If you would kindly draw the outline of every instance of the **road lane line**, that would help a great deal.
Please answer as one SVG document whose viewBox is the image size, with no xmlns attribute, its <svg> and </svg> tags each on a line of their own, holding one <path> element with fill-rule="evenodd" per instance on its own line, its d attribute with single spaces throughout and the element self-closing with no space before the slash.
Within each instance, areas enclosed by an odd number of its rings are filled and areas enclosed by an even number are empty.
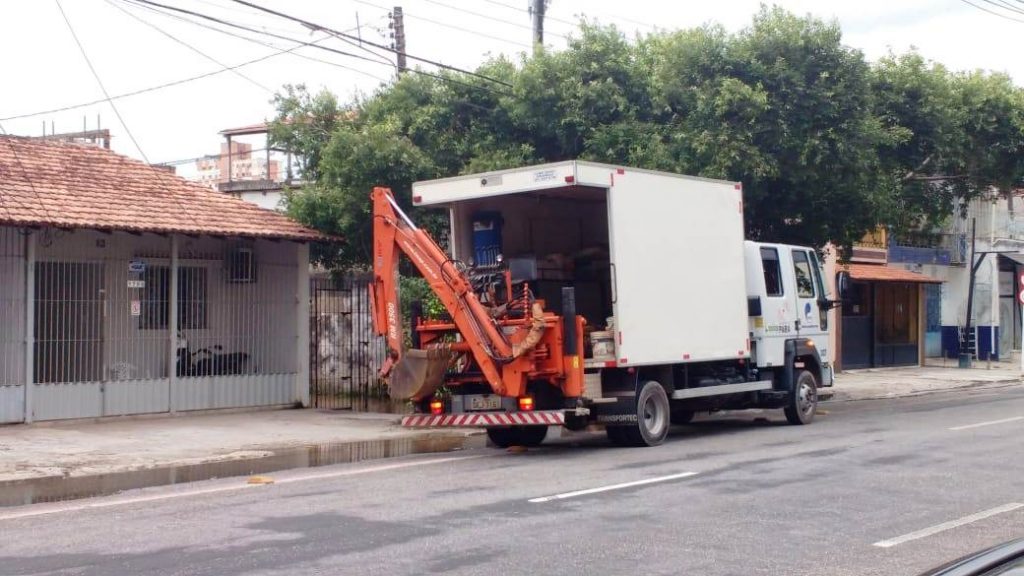
<svg viewBox="0 0 1024 576">
<path fill-rule="evenodd" d="M 948 428 L 952 431 L 957 431 L 970 429 L 987 426 L 1013 422 L 1024 420 L 1024 416 L 1015 417 L 998 420 L 989 421 L 966 425 Z"/>
<path fill-rule="evenodd" d="M 530 499 L 529 503 L 541 503 L 598 493 L 651 484 L 669 481 L 694 476 L 698 472 L 685 472 L 682 473 L 659 477 L 599 487 L 569 492 L 548 496 Z"/>
<path fill-rule="evenodd" d="M 42 503 L 28 506 L 26 510 L 20 508 L 7 512 L 0 509 L 0 521 L 66 512 L 107 508 L 118 506 L 151 502 L 234 491 L 264 488 L 273 484 L 247 484 L 245 477 L 239 479 L 242 483 L 198 489 L 141 496 L 116 498 L 97 501 L 88 500 L 57 503 Z M 485 457 L 485 455 L 438 458 L 363 468 L 290 477 L 285 477 L 275 481 L 277 485 L 305 481 L 358 475 L 421 466 L 473 459 Z"/>
<path fill-rule="evenodd" d="M 872 546 L 884 548 L 890 548 L 911 541 L 923 538 L 1000 514 L 1013 511 L 1024 507 L 1024 503 L 1009 503 L 1004 505 L 989 509 L 954 520 L 939 524 L 887 540 L 876 542 Z"/>
</svg>

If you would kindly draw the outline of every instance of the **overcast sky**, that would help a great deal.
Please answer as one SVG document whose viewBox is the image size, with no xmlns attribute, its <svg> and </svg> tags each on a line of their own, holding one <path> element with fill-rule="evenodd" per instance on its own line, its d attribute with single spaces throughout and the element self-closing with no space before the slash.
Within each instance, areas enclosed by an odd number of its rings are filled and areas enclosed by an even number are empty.
<svg viewBox="0 0 1024 576">
<path fill-rule="evenodd" d="M 272 93 L 284 83 L 304 83 L 314 90 L 324 86 L 346 101 L 359 92 L 370 93 L 394 73 L 388 65 L 306 47 L 239 68 L 236 73 L 229 71 L 114 101 L 141 150 L 134 145 L 106 101 L 66 111 L 27 115 L 103 99 L 103 94 L 74 41 L 55 0 L 5 1 L 0 26 L 1 69 L 4 87 L 0 101 L 0 123 L 9 134 L 39 135 L 53 123 L 59 133 L 82 129 L 84 117 L 90 129 L 99 121 L 112 131 L 114 150 L 156 163 L 195 157 L 218 151 L 221 129 L 258 123 L 273 116 Z M 222 70 L 221 64 L 233 66 L 298 46 L 294 43 L 235 29 L 239 35 L 256 38 L 270 47 L 239 39 L 120 0 L 60 0 L 68 18 L 108 93 L 115 96 Z M 844 43 L 862 50 L 871 59 L 915 46 L 926 56 L 956 70 L 981 68 L 1009 72 L 1018 84 L 1024 83 L 1024 67 L 1019 39 L 1024 31 L 1024 15 L 1001 11 L 992 0 L 952 0 L 780 0 L 776 3 L 796 13 L 838 19 L 844 31 Z M 528 49 L 531 36 L 527 0 L 399 0 L 406 14 L 407 53 L 471 69 L 492 53 L 517 54 Z M 715 21 L 734 31 L 746 26 L 761 3 L 757 0 L 674 1 L 654 0 L 552 0 L 548 10 L 546 44 L 560 50 L 579 15 L 621 27 L 628 35 L 660 28 L 677 29 Z M 362 38 L 388 44 L 388 8 L 394 5 L 390 0 L 251 0 L 256 3 L 337 29 L 354 31 L 359 21 Z M 306 42 L 323 37 L 300 26 L 227 0 L 153 0 Z M 323 45 L 375 59 L 372 54 L 330 38 Z M 205 53 L 211 60 L 186 47 L 183 43 Z M 981 10 L 999 11 L 1004 18 Z"/>
</svg>

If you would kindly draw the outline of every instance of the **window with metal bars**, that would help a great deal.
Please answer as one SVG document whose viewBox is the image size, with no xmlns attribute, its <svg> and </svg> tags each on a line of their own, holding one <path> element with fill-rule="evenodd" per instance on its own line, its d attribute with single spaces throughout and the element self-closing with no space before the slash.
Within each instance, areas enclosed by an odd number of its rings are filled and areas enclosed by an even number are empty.
<svg viewBox="0 0 1024 576">
<path fill-rule="evenodd" d="M 186 266 L 178 268 L 178 285 L 177 304 L 179 329 L 207 329 L 207 271 L 206 267 Z M 170 304 L 170 268 L 166 266 L 149 266 L 143 273 L 144 288 L 139 325 L 140 329 L 165 329 L 169 328 Z"/>
</svg>

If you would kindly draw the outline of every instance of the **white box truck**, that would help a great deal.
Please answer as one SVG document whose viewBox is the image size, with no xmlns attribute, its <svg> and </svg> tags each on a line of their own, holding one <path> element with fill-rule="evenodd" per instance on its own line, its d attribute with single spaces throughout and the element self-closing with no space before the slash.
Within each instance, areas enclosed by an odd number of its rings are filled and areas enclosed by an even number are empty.
<svg viewBox="0 0 1024 576">
<path fill-rule="evenodd" d="M 450 213 L 449 253 L 444 252 L 400 211 L 387 190 L 375 189 L 375 322 L 381 334 L 388 334 L 393 357 L 384 371 L 391 377 L 393 393 L 411 399 L 417 412 L 402 419 L 405 426 L 482 426 L 497 446 L 540 444 L 550 424 L 578 430 L 590 425 L 604 426 L 613 443 L 655 446 L 663 441 L 671 423 L 687 423 L 696 412 L 748 408 L 782 408 L 791 424 L 808 424 L 815 414 L 818 388 L 833 385 L 827 311 L 837 303 L 827 294 L 818 257 L 813 248 L 744 241 L 742 186 L 737 183 L 579 161 L 557 163 L 414 183 L 413 204 L 444 209 Z M 414 317 L 410 347 L 397 336 L 396 258 L 403 251 L 421 272 L 448 312 L 443 318 Z"/>
</svg>

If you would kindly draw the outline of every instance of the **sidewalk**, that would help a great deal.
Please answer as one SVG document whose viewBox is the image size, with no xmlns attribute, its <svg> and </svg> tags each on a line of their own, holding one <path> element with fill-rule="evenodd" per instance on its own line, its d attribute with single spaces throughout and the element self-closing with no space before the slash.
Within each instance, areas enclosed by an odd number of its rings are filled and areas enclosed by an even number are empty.
<svg viewBox="0 0 1024 576">
<path fill-rule="evenodd" d="M 336 412 L 306 409 L 290 409 L 224 414 L 200 414 L 116 420 L 0 426 L 0 482 L 44 477 L 83 476 L 258 458 L 274 455 L 275 451 L 308 446 L 398 439 L 439 435 L 438 431 L 408 430 L 398 426 L 399 416 L 395 414 Z M 472 434 L 474 430 L 454 430 L 442 432 L 448 436 Z"/>
<path fill-rule="evenodd" d="M 991 362 L 991 369 L 986 362 L 976 362 L 974 367 L 966 369 L 958 368 L 955 360 L 929 359 L 924 367 L 881 368 L 844 371 L 836 375 L 834 388 L 824 390 L 823 397 L 831 393 L 831 401 L 882 399 L 918 395 L 948 390 L 1017 385 L 1023 384 L 1019 362 Z"/>
<path fill-rule="evenodd" d="M 0 426 L 0 482 L 47 477 L 74 477 L 252 459 L 276 455 L 289 449 L 356 442 L 388 441 L 395 439 L 422 439 L 477 434 L 474 429 L 426 430 L 401 429 L 396 414 L 337 412 L 305 409 L 264 411 L 223 414 L 198 414 L 169 417 L 133 418 L 95 422 L 59 422 L 24 425 Z M 1018 363 L 993 363 L 991 370 L 983 363 L 972 369 L 960 369 L 950 362 L 945 368 L 939 363 L 922 367 L 854 370 L 837 374 L 835 387 L 821 391 L 823 397 L 831 393 L 831 402 L 901 397 L 954 389 L 1023 385 Z"/>
</svg>

